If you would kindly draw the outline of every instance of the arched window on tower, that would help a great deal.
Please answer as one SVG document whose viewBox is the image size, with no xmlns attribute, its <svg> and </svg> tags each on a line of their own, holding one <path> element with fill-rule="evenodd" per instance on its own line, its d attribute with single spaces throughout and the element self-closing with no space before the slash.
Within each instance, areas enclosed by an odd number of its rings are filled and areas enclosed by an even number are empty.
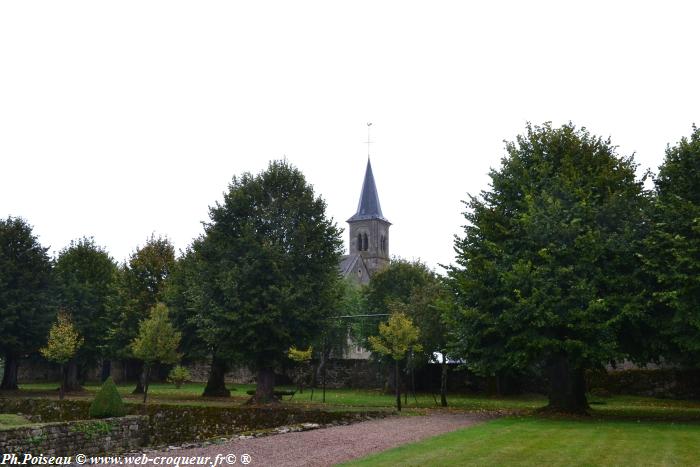
<svg viewBox="0 0 700 467">
<path fill-rule="evenodd" d="M 366 251 L 368 250 L 368 238 L 366 233 L 364 234 L 363 235 L 363 250 Z"/>
<path fill-rule="evenodd" d="M 357 235 L 357 249 L 358 251 L 362 251 L 362 235 L 363 234 L 359 233 Z"/>
<path fill-rule="evenodd" d="M 386 250 L 386 239 L 384 235 L 381 236 L 380 244 L 380 248 L 382 252 L 385 252 Z"/>
</svg>

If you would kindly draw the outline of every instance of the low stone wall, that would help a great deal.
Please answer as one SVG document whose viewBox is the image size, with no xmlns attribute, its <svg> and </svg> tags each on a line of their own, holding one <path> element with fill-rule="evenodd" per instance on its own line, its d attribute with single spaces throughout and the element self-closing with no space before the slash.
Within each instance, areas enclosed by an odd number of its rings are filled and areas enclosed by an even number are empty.
<svg viewBox="0 0 700 467">
<path fill-rule="evenodd" d="M 285 425 L 308 423 L 326 424 L 338 422 L 350 422 L 383 415 L 382 413 L 352 412 L 332 412 L 317 410 L 280 407 L 190 407 L 161 405 L 147 407 L 152 445 L 173 444 L 210 439 L 214 437 L 227 436 L 252 431 L 269 429 Z"/>
<path fill-rule="evenodd" d="M 26 454 L 52 456 L 74 456 L 79 453 L 89 455 L 127 451 L 137 449 L 147 443 L 148 416 L 129 416 L 118 418 L 50 423 L 32 426 L 0 430 L 0 452 L 4 454 Z"/>
<path fill-rule="evenodd" d="M 327 411 L 289 407 L 228 407 L 190 406 L 159 404 L 148 404 L 145 408 L 139 404 L 125 404 L 129 414 L 145 415 L 149 441 L 152 445 L 175 444 L 209 439 L 214 437 L 227 436 L 249 431 L 262 430 L 285 425 L 308 423 L 328 424 L 338 422 L 348 422 L 385 415 L 379 412 L 359 412 Z M 61 420 L 83 420 L 88 418 L 90 401 L 68 400 L 61 401 L 42 399 L 16 398 L 0 398 L 0 413 L 20 413 L 34 422 L 53 422 Z"/>
</svg>

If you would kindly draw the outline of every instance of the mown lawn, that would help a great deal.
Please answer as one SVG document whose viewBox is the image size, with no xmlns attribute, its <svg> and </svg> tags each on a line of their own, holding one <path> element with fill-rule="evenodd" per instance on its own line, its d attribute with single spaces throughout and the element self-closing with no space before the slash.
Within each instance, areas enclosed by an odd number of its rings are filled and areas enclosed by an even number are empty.
<svg viewBox="0 0 700 467">
<path fill-rule="evenodd" d="M 546 404 L 546 399 L 539 395 L 504 397 L 459 394 L 448 396 L 449 410 L 489 412 L 506 416 L 474 427 L 443 435 L 418 443 L 408 445 L 357 461 L 358 465 L 580 465 L 700 465 L 700 402 L 628 396 L 600 397 L 590 395 L 591 416 L 574 418 L 542 416 L 537 410 Z M 345 389 L 327 389 L 325 405 L 321 403 L 321 390 L 315 390 L 313 402 L 308 389 L 283 404 L 331 410 L 392 410 L 394 402 L 393 395 L 371 390 Z M 152 384 L 149 393 L 151 403 L 222 406 L 239 405 L 248 400 L 247 390 L 253 389 L 253 385 L 230 385 L 232 397 L 227 399 L 209 399 L 201 397 L 204 384 L 191 382 L 178 389 L 170 384 Z M 16 395 L 22 397 L 57 397 L 57 383 L 49 384 L 24 384 Z M 437 407 L 432 394 L 419 394 L 416 399 L 409 397 L 404 415 L 422 413 Z M 117 386 L 123 397 L 130 402 L 141 402 L 141 395 L 131 395 L 133 384 Z M 92 399 L 99 385 L 86 385 L 86 391 L 67 397 Z"/>
<path fill-rule="evenodd" d="M 14 414 L 0 414 L 0 430 L 7 428 L 10 428 L 25 425 L 29 425 L 32 423 L 22 416 Z"/>
<path fill-rule="evenodd" d="M 379 453 L 344 465 L 361 466 L 462 466 L 475 465 L 498 466 L 504 465 L 543 466 L 620 466 L 672 465 L 687 466 L 700 465 L 700 424 L 646 421 L 642 422 L 600 418 L 586 419 L 553 419 L 530 416 L 516 418 L 510 417 L 493 420 L 483 424 L 449 433 Z"/>
<path fill-rule="evenodd" d="M 630 396 L 597 397 L 589 396 L 594 417 L 639 420 L 700 421 L 700 402 Z M 394 396 L 378 390 L 356 389 L 326 389 L 326 404 L 321 403 L 321 389 L 314 390 L 314 399 L 310 401 L 311 389 L 305 389 L 303 394 L 297 393 L 291 401 L 285 396 L 284 403 L 318 408 L 337 409 L 393 409 L 395 401 Z M 539 395 L 525 395 L 508 397 L 467 394 L 453 394 L 448 396 L 449 410 L 456 410 L 496 412 L 503 414 L 528 414 L 546 405 L 546 397 Z M 149 391 L 149 401 L 156 403 L 170 403 L 175 404 L 224 406 L 239 405 L 248 400 L 247 390 L 254 389 L 254 385 L 227 385 L 232 390 L 230 398 L 201 398 L 204 383 L 189 383 L 177 390 L 172 384 L 151 384 Z M 17 395 L 29 397 L 58 397 L 58 383 L 40 383 L 35 384 L 22 384 Z M 411 395 L 405 408 L 409 411 L 415 409 L 427 409 L 436 408 L 435 398 L 430 394 L 418 394 L 415 400 Z M 123 398 L 130 402 L 141 402 L 143 395 L 132 395 L 133 384 L 120 384 L 118 389 Z M 91 399 L 99 388 L 98 384 L 86 384 L 84 393 L 68 393 L 67 398 L 84 398 Z M 283 386 L 279 389 L 295 389 L 288 386 Z"/>
<path fill-rule="evenodd" d="M 311 401 L 311 390 L 307 388 L 302 394 L 298 393 L 290 400 L 286 396 L 283 402 L 291 404 L 318 407 L 369 408 L 390 409 L 395 405 L 395 396 L 378 390 L 352 389 L 326 389 L 326 404 L 322 403 L 322 391 L 316 388 Z M 166 403 L 179 403 L 191 405 L 238 405 L 250 399 L 246 391 L 254 389 L 254 385 L 231 384 L 227 387 L 232 390 L 230 399 L 201 398 L 204 387 L 204 383 L 188 383 L 177 389 L 171 384 L 150 384 L 149 393 L 149 400 L 153 402 Z M 544 405 L 547 401 L 540 395 L 529 395 L 513 397 L 493 397 L 477 395 L 453 395 L 449 397 L 450 408 L 474 411 L 519 411 L 535 409 Z M 19 395 L 42 397 L 57 397 L 58 383 L 33 383 L 29 384 L 21 384 Z M 436 399 L 430 394 L 419 394 L 415 397 L 409 396 L 406 409 L 419 409 L 436 408 Z M 119 384 L 118 390 L 124 399 L 131 402 L 140 402 L 143 395 L 131 395 L 134 384 Z M 68 398 L 92 398 L 100 385 L 88 383 L 84 386 L 87 392 L 66 394 Z M 277 389 L 296 389 L 290 386 L 281 386 Z"/>
</svg>

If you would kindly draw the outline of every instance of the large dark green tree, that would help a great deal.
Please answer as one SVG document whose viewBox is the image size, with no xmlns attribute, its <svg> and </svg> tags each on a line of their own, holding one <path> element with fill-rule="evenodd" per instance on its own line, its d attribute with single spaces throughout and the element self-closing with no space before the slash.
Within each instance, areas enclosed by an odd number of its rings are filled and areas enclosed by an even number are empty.
<svg viewBox="0 0 700 467">
<path fill-rule="evenodd" d="M 127 364 L 134 364 L 133 356 L 130 345 L 138 333 L 140 322 L 148 317 L 149 311 L 159 302 L 165 300 L 165 288 L 166 281 L 175 263 L 175 253 L 173 245 L 167 237 L 157 237 L 152 234 L 145 244 L 132 253 L 127 263 L 118 268 L 111 296 L 108 303 L 108 307 L 112 323 L 107 342 L 108 352 L 112 358 L 121 359 Z M 141 374 L 134 392 L 143 393 L 143 374 L 140 369 Z"/>
<path fill-rule="evenodd" d="M 274 161 L 259 175 L 244 174 L 233 179 L 223 201 L 210 209 L 210 222 L 206 224 L 204 236 L 192 245 L 198 261 L 198 277 L 188 295 L 196 311 L 200 333 L 218 357 L 229 360 L 243 360 L 257 372 L 257 390 L 251 401 L 263 403 L 273 400 L 274 368 L 284 363 L 288 349 L 293 345 L 306 348 L 322 328 L 324 321 L 335 308 L 334 302 L 337 298 L 338 265 L 342 244 L 339 231 L 334 222 L 326 216 L 326 203 L 316 195 L 301 172 L 286 161 Z"/>
<path fill-rule="evenodd" d="M 60 251 L 54 267 L 54 289 L 58 306 L 68 312 L 79 335 L 83 337 L 83 343 L 75 356 L 67 362 L 65 375 L 64 390 L 69 391 L 80 390 L 81 373 L 95 366 L 100 358 L 105 356 L 104 352 L 111 323 L 107 308 L 107 303 L 116 271 L 116 265 L 104 248 L 96 245 L 93 238 L 83 238 L 73 242 L 66 248 Z"/>
<path fill-rule="evenodd" d="M 536 365 L 544 366 L 549 382 L 549 408 L 556 411 L 582 412 L 587 409 L 584 372 L 626 357 L 619 344 L 620 328 L 630 315 L 640 313 L 636 307 L 638 290 L 630 279 L 640 266 L 640 258 L 635 254 L 644 204 L 642 181 L 636 178 L 633 157 L 620 157 L 611 143 L 569 123 L 557 129 L 546 123 L 542 127 L 528 125 L 526 133 L 506 145 L 507 154 L 500 169 L 490 171 L 491 187 L 467 202 L 465 236 L 456 240 L 457 264 L 448 270 L 458 307 L 451 317 L 450 329 L 454 349 L 473 371 L 486 375 L 524 369 Z"/>
<path fill-rule="evenodd" d="M 655 180 L 655 196 L 651 210 L 651 230 L 645 241 L 643 255 L 645 266 L 644 270 L 654 279 L 654 285 L 648 289 L 649 306 L 653 308 L 653 316 L 659 344 L 656 349 L 665 360 L 696 367 L 700 356 L 700 129 L 694 126 L 690 138 L 682 138 L 678 144 L 667 148 L 664 161 Z"/>
<path fill-rule="evenodd" d="M 0 390 L 14 390 L 18 388 L 17 380 L 19 361 L 21 357 L 36 350 L 45 343 L 46 336 L 56 313 L 51 304 L 49 295 L 51 264 L 46 248 L 42 247 L 32 231 L 32 227 L 22 218 L 10 217 L 0 221 L 0 351 L 4 358 L 4 370 Z"/>
</svg>

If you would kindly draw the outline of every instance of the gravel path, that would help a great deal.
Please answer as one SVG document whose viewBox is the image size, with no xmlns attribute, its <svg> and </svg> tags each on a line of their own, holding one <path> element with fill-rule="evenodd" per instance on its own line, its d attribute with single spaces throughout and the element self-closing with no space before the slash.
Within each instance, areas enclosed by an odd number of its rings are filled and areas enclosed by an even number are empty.
<svg viewBox="0 0 700 467">
<path fill-rule="evenodd" d="M 445 413 L 435 413 L 424 416 L 396 416 L 346 425 L 300 432 L 294 432 L 257 438 L 234 440 L 219 445 L 147 454 L 151 459 L 155 456 L 209 456 L 214 460 L 218 454 L 236 454 L 236 465 L 241 465 L 241 454 L 248 454 L 251 460 L 249 465 L 258 466 L 327 466 L 361 457 L 374 452 L 381 451 L 403 444 L 420 440 L 432 436 L 485 421 L 485 417 L 473 414 Z M 220 461 L 219 467 L 228 467 L 225 461 Z"/>
</svg>

